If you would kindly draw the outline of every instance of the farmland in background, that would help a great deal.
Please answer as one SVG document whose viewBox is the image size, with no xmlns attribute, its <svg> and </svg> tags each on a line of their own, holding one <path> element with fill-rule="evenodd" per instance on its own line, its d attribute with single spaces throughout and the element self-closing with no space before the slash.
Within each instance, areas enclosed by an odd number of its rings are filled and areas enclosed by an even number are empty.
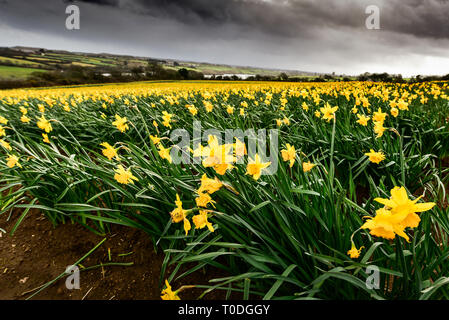
<svg viewBox="0 0 449 320">
<path fill-rule="evenodd" d="M 215 76 L 241 74 L 256 76 L 276 77 L 283 72 L 288 76 L 304 77 L 317 76 L 313 73 L 298 71 L 269 69 L 239 66 L 234 66 L 196 62 L 180 61 L 169 59 L 159 59 L 144 57 L 138 57 L 107 54 L 78 53 L 72 52 L 23 47 L 15 47 L 11 48 L 0 48 L 0 70 L 0 80 L 25 79 L 30 78 L 34 72 L 42 72 L 51 73 L 53 72 L 70 73 L 71 78 L 75 78 L 74 73 L 88 73 L 106 78 L 112 75 L 141 77 L 155 72 L 148 66 L 154 64 L 166 71 L 173 71 L 176 76 L 181 69 L 207 76 Z M 4 67 L 19 67 L 22 69 L 17 69 L 17 75 L 13 76 L 12 69 Z M 46 77 L 41 74 L 41 78 Z"/>
</svg>

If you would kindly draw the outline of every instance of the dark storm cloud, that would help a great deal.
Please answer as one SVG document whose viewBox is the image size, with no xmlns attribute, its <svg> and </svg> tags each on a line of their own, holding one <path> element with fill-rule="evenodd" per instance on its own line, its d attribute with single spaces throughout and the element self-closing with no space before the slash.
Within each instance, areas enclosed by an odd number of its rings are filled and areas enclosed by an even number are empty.
<svg viewBox="0 0 449 320">
<path fill-rule="evenodd" d="M 182 0 L 139 0 L 131 2 L 123 1 L 123 7 L 138 13 L 155 17 L 174 20 L 186 24 L 193 24 L 205 27 L 211 26 L 230 25 L 257 30 L 261 32 L 287 37 L 296 37 L 300 35 L 310 35 L 316 27 L 325 25 L 338 26 L 348 25 L 360 27 L 364 27 L 364 7 L 355 1 L 349 6 L 336 4 L 329 1 L 314 1 L 310 0 L 300 1 L 291 1 L 275 0 L 271 1 L 253 0 L 192 0 L 188 1 Z"/>
<path fill-rule="evenodd" d="M 326 26 L 334 28 L 345 27 L 362 29 L 366 18 L 365 9 L 369 4 L 377 4 L 381 9 L 382 26 L 385 30 L 419 37 L 442 38 L 449 39 L 449 0 L 400 0 L 380 1 L 352 0 L 348 1 L 312 0 L 275 0 L 271 1 L 251 0 L 138 0 L 134 1 L 118 0 L 84 0 L 83 2 L 111 5 L 121 9 L 127 9 L 133 12 L 154 17 L 175 20 L 182 23 L 207 26 L 214 25 L 234 24 L 245 27 L 255 28 L 262 31 L 288 37 L 294 37 L 300 34 L 307 34 L 319 27 Z"/>
<path fill-rule="evenodd" d="M 87 52 L 105 52 L 218 63 L 329 72 L 333 71 L 352 74 L 368 71 L 382 71 L 412 73 L 421 65 L 426 72 L 449 72 L 440 66 L 434 66 L 436 59 L 440 62 L 449 56 L 449 0 L 218 0 L 60 0 L 34 1 L 16 0 L 12 1 L 0 0 L 0 45 L 28 45 Z M 81 30 L 70 31 L 65 28 L 65 7 L 70 3 L 79 5 L 81 13 Z M 381 30 L 368 30 L 365 26 L 366 15 L 365 10 L 368 5 L 377 5 L 380 9 Z"/>
<path fill-rule="evenodd" d="M 391 30 L 401 33 L 414 35 L 418 37 L 442 39 L 449 39 L 449 0 L 410 0 L 408 1 L 390 1 L 384 11 L 383 22 L 385 28 Z"/>
<path fill-rule="evenodd" d="M 365 26 L 365 8 L 371 4 L 379 5 L 381 12 L 381 25 L 383 30 L 422 38 L 449 39 L 449 0 L 319 0 L 273 0 L 269 1 L 257 0 L 60 0 L 65 3 L 86 4 L 113 8 L 135 14 L 172 21 L 191 26 L 196 26 L 200 35 L 205 31 L 201 28 L 228 26 L 234 26 L 248 30 L 252 30 L 281 37 L 294 38 L 300 36 L 311 37 L 317 29 L 325 27 L 336 29 L 350 29 L 363 30 Z M 37 9 L 30 11 L 29 23 L 40 18 L 38 6 L 29 4 Z M 5 0 L 0 0 L 0 4 L 5 4 Z M 14 2 L 24 2 L 18 0 Z"/>
<path fill-rule="evenodd" d="M 63 1 L 68 3 L 83 2 L 92 4 L 103 5 L 114 6 L 118 6 L 119 2 L 119 0 L 63 0 Z"/>
</svg>

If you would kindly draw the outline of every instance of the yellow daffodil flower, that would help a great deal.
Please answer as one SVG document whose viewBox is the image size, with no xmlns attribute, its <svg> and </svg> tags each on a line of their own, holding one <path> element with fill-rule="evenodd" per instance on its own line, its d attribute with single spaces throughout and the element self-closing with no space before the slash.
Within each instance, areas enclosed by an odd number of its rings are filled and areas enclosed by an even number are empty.
<svg viewBox="0 0 449 320">
<path fill-rule="evenodd" d="M 177 291 L 172 291 L 172 289 L 168 281 L 166 279 L 165 282 L 166 288 L 162 290 L 161 295 L 162 293 L 161 298 L 163 300 L 180 300 L 180 298 Z"/>
<path fill-rule="evenodd" d="M 436 205 L 434 202 L 424 203 L 416 203 L 423 197 L 419 197 L 414 200 L 409 200 L 406 189 L 403 187 L 394 187 L 391 191 L 391 199 L 374 198 L 375 201 L 385 205 L 390 209 L 392 214 L 396 215 L 398 214 L 404 217 L 401 223 L 406 227 L 414 228 L 418 226 L 420 221 L 419 216 L 415 213 L 427 211 L 431 209 Z"/>
<path fill-rule="evenodd" d="M 43 141 L 45 143 L 51 144 L 49 143 L 51 143 L 49 139 L 48 134 L 44 133 L 42 133 Z"/>
<path fill-rule="evenodd" d="M 115 119 L 117 119 L 113 122 L 112 123 L 119 131 L 123 133 L 127 130 L 129 129 L 129 127 L 127 123 L 127 119 L 128 118 L 124 117 L 123 118 L 118 115 L 115 115 Z"/>
<path fill-rule="evenodd" d="M 317 165 L 315 164 L 314 164 L 309 161 L 310 162 L 304 162 L 303 165 L 303 172 L 307 172 L 314 168 Z"/>
<path fill-rule="evenodd" d="M 52 126 L 50 122 L 42 115 L 39 119 L 37 123 L 37 125 L 41 130 L 45 130 L 46 133 L 48 133 L 52 131 Z"/>
<path fill-rule="evenodd" d="M 292 167 L 295 161 L 296 156 L 296 152 L 295 147 L 289 144 L 286 144 L 286 149 L 281 150 L 281 154 L 284 161 L 290 161 L 290 167 Z"/>
<path fill-rule="evenodd" d="M 22 167 L 20 163 L 19 164 L 19 159 L 18 157 L 14 155 L 10 155 L 6 160 L 7 160 L 7 163 L 6 163 L 9 168 L 13 168 L 14 166 L 18 166 L 20 168 Z"/>
<path fill-rule="evenodd" d="M 130 168 L 129 167 L 126 171 L 121 164 L 117 166 L 119 167 L 115 170 L 116 174 L 114 175 L 114 179 L 118 182 L 122 184 L 130 184 L 128 183 L 134 184 L 133 180 L 138 181 L 138 177 L 137 179 L 131 172 Z"/>
<path fill-rule="evenodd" d="M 105 149 L 102 150 L 103 155 L 109 159 L 110 160 L 115 157 L 117 159 L 115 160 L 120 160 L 120 159 L 117 153 L 117 149 L 113 148 L 109 143 L 105 142 L 99 144 L 105 148 Z"/>
<path fill-rule="evenodd" d="M 327 106 L 320 108 L 321 113 L 323 114 L 322 119 L 327 120 L 329 123 L 334 117 L 334 115 L 338 109 L 338 107 L 331 107 L 327 102 L 326 105 Z"/>
<path fill-rule="evenodd" d="M 5 141 L 2 139 L 0 139 L 0 142 L 3 147 L 9 151 L 13 150 L 12 149 L 12 148 L 9 143 Z"/>
<path fill-rule="evenodd" d="M 211 222 L 208 221 L 208 216 L 207 211 L 203 210 L 200 210 L 198 215 L 193 216 L 192 219 L 193 222 L 195 226 L 195 229 L 202 229 L 205 227 L 207 227 L 208 228 L 210 232 L 214 232 L 214 229 Z"/>
<path fill-rule="evenodd" d="M 352 241 L 352 245 L 350 250 L 348 250 L 347 254 L 349 255 L 351 259 L 354 259 L 359 258 L 361 252 L 364 247 L 363 246 L 359 249 L 358 250 L 353 242 Z"/>
<path fill-rule="evenodd" d="M 363 126 L 367 126 L 368 122 L 370 119 L 371 118 L 363 115 L 358 114 L 358 116 L 357 114 L 358 120 L 356 122 Z"/>
<path fill-rule="evenodd" d="M 248 164 L 247 166 L 247 170 L 246 174 L 250 175 L 254 178 L 252 179 L 258 180 L 262 174 L 262 170 L 266 168 L 271 165 L 271 162 L 264 162 L 266 163 L 261 162 L 260 155 L 256 154 L 254 159 L 250 159 Z"/>
<path fill-rule="evenodd" d="M 365 156 L 368 156 L 370 161 L 373 163 L 379 164 L 381 161 L 385 160 L 385 155 L 381 152 L 376 152 L 372 149 L 371 148 L 369 153 L 365 153 Z"/>
</svg>

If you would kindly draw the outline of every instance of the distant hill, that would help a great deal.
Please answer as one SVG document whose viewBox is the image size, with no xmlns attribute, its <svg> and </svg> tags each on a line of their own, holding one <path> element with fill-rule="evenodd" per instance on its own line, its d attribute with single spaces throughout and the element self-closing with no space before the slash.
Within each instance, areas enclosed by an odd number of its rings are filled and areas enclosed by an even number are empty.
<svg viewBox="0 0 449 320">
<path fill-rule="evenodd" d="M 22 80 L 28 78 L 35 72 L 47 72 L 60 70 L 63 71 L 75 67 L 80 67 L 100 74 L 107 75 L 115 73 L 126 74 L 144 72 L 149 64 L 156 64 L 167 70 L 177 71 L 181 69 L 185 69 L 189 71 L 201 73 L 207 78 L 215 76 L 230 76 L 237 75 L 241 78 L 245 78 L 251 76 L 278 76 L 283 73 L 290 77 L 306 77 L 319 76 L 319 73 L 291 70 L 274 69 L 244 66 L 231 65 L 157 58 L 110 54 L 106 53 L 94 53 L 72 52 L 61 50 L 50 50 L 43 48 L 18 46 L 14 47 L 0 47 L 0 79 L 17 80 Z"/>
</svg>

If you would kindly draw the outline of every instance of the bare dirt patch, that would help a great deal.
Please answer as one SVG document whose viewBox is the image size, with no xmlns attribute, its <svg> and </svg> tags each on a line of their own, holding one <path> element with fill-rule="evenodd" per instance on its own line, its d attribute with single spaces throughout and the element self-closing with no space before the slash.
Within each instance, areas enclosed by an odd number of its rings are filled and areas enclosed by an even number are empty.
<svg viewBox="0 0 449 320">
<path fill-rule="evenodd" d="M 110 266 L 80 272 L 80 290 L 68 290 L 65 285 L 65 276 L 37 295 L 33 299 L 56 300 L 125 300 L 160 299 L 159 277 L 164 257 L 162 250 L 155 252 L 154 247 L 149 237 L 142 231 L 115 225 L 111 226 L 111 233 L 103 237 L 95 234 L 77 224 L 66 224 L 55 227 L 37 210 L 31 210 L 14 235 L 2 234 L 0 241 L 0 300 L 26 299 L 30 294 L 22 294 L 46 283 L 55 278 L 84 255 L 103 239 L 108 238 L 100 247 L 82 262 L 83 266 L 87 267 L 110 262 L 107 248 L 110 248 L 112 262 L 133 262 L 133 266 Z M 208 269 L 207 273 L 200 270 L 192 275 L 172 284 L 172 289 L 191 284 L 207 284 L 208 279 L 226 276 L 222 271 Z M 197 299 L 204 289 L 195 288 L 180 292 L 181 299 Z M 7 212 L 0 217 L 0 227 L 9 232 L 14 225 L 18 215 L 7 221 Z M 225 299 L 225 293 L 216 291 L 206 295 L 203 299 Z M 129 253 L 126 257 L 117 255 Z"/>
</svg>

